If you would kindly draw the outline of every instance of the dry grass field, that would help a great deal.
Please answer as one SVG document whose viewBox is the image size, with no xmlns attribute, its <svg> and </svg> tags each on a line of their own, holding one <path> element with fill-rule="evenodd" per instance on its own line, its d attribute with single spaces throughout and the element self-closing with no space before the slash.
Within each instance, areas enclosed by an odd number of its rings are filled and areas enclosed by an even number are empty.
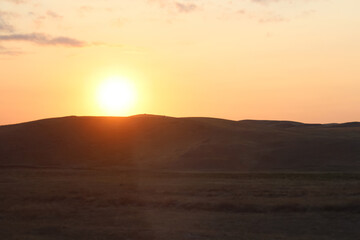
<svg viewBox="0 0 360 240">
<path fill-rule="evenodd" d="M 141 171 L 118 169 L 34 169 L 2 168 L 0 172 L 0 239 L 24 239 L 29 240 L 60 239 L 125 239 L 129 240 L 156 239 L 167 240 L 194 239 L 198 240 L 207 239 L 292 240 L 321 240 L 358 239 L 360 235 L 360 173 L 258 173 Z"/>
</svg>

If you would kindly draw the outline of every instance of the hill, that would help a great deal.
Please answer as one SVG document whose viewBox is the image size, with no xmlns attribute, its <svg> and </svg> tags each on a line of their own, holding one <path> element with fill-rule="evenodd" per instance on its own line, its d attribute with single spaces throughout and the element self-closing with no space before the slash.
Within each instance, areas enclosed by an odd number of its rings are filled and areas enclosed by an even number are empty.
<svg viewBox="0 0 360 240">
<path fill-rule="evenodd" d="M 133 167 L 147 169 L 171 169 L 244 171 L 251 170 L 266 171 L 270 170 L 313 171 L 360 171 L 360 123 L 355 122 L 340 124 L 309 124 L 287 121 L 260 121 L 252 120 L 234 121 L 210 118 L 178 118 L 150 115 L 137 115 L 130 117 L 68 117 L 48 119 L 13 125 L 0 126 L 0 166 L 5 167 L 15 166 L 40 167 L 108 167 L 116 166 L 123 167 Z"/>
</svg>

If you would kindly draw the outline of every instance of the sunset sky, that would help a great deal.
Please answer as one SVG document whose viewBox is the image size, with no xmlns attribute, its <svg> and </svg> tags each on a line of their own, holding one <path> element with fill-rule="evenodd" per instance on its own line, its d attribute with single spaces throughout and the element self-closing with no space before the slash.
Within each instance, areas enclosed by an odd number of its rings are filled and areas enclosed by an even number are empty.
<svg viewBox="0 0 360 240">
<path fill-rule="evenodd" d="M 290 120 L 308 122 L 343 122 L 360 120 L 360 0 L 141 0 L 0 0 L 0 125 L 44 118 L 72 115 L 129 115 L 146 113 L 174 116 L 202 116 L 232 119 L 261 119 Z M 133 88 L 135 99 L 131 106 L 118 112 L 109 112 L 99 103 L 98 92 L 105 81 L 113 78 L 125 79 Z"/>
</svg>

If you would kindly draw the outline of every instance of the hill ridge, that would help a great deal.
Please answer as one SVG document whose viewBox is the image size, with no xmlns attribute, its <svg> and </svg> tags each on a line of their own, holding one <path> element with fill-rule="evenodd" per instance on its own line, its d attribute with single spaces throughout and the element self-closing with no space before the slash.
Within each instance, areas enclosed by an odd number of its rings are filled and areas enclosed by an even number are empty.
<svg viewBox="0 0 360 240">
<path fill-rule="evenodd" d="M 166 116 L 142 114 L 128 117 L 110 117 L 72 116 L 44 119 L 23 123 L 0 126 L 0 166 L 24 166 L 109 167 L 118 166 L 123 167 L 181 169 L 207 169 L 231 171 L 236 170 L 279 170 L 279 169 L 300 171 L 317 170 L 360 170 L 360 122 L 355 122 L 336 124 L 309 124 L 291 121 L 257 120 L 244 120 L 238 121 L 215 118 L 195 117 L 183 117 L 179 118 Z"/>
</svg>

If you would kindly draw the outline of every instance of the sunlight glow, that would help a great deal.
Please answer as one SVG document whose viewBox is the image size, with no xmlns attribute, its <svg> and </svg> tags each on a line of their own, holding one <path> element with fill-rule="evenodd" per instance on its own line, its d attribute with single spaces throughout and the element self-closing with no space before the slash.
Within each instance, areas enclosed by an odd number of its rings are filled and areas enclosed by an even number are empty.
<svg viewBox="0 0 360 240">
<path fill-rule="evenodd" d="M 135 90 L 131 82 L 127 79 L 119 77 L 111 77 L 102 83 L 99 88 L 98 95 L 98 99 L 100 106 L 108 115 L 112 115 L 114 116 L 119 115 L 123 115 L 133 106 L 135 99 Z"/>
</svg>

